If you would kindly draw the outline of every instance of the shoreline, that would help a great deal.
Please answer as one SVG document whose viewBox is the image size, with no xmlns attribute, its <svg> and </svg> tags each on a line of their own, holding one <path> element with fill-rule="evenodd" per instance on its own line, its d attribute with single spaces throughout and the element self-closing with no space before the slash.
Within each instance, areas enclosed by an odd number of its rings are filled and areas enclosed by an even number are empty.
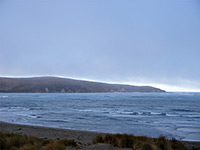
<svg viewBox="0 0 200 150">
<path fill-rule="evenodd" d="M 64 139 L 74 140 L 85 144 L 89 143 L 98 135 L 105 135 L 106 133 L 95 132 L 89 131 L 84 131 L 78 130 L 66 129 L 50 127 L 39 126 L 29 125 L 20 124 L 10 123 L 0 121 L 0 132 L 3 132 L 16 133 L 24 135 L 33 136 L 44 139 L 49 139 L 53 140 Z"/>
<path fill-rule="evenodd" d="M 104 136 L 106 133 L 95 132 L 87 131 L 74 130 L 68 129 L 64 129 L 48 127 L 38 126 L 28 125 L 16 124 L 8 123 L 0 121 L 0 132 L 18 133 L 18 134 L 30 136 L 34 136 L 43 139 L 47 139 L 58 140 L 62 139 L 75 140 L 81 147 L 81 149 L 90 149 L 92 148 L 86 147 L 91 144 L 94 138 L 96 138 L 96 136 L 100 135 Z M 195 148 L 195 150 L 200 150 L 200 141 L 180 141 L 189 149 L 187 150 L 191 150 Z M 111 147 L 107 144 L 96 144 L 97 147 L 92 149 L 99 149 L 99 148 L 100 147 L 104 147 L 100 149 L 105 149 L 109 148 L 113 149 L 119 149 L 121 148 L 113 147 L 114 148 Z"/>
</svg>

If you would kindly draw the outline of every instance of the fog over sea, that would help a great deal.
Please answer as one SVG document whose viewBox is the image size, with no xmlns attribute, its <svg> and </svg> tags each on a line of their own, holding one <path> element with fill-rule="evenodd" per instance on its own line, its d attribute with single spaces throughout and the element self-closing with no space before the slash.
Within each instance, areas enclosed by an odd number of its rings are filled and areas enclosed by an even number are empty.
<svg viewBox="0 0 200 150">
<path fill-rule="evenodd" d="M 123 133 L 148 136 L 152 137 L 165 136 L 168 138 L 175 138 L 179 140 L 194 141 L 200 141 L 200 93 L 171 93 L 165 92 L 167 93 L 67 93 L 59 94 L 49 93 L 45 94 L 37 93 L 33 94 L 25 93 L 0 93 L 0 121 L 12 123 L 34 125 L 79 130 L 115 133 Z"/>
</svg>

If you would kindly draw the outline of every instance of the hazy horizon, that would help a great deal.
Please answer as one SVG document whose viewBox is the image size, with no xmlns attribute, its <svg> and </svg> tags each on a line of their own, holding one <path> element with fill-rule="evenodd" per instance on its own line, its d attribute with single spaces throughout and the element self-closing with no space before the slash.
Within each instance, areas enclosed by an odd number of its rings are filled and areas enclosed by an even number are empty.
<svg viewBox="0 0 200 150">
<path fill-rule="evenodd" d="M 23 77 L 46 76 L 53 76 L 110 83 L 115 83 L 135 85 L 147 85 L 156 87 L 168 91 L 189 91 L 200 92 L 200 58 L 200 8 L 199 1 L 195 0 L 176 1 L 172 0 L 166 1 L 157 0 L 147 1 L 149 0 L 133 1 L 111 0 L 92 1 L 88 0 L 78 1 L 68 0 L 55 1 L 51 0 L 47 1 L 19 1 L 15 0 L 11 1 L 1 0 L 0 5 L 0 77 Z"/>
</svg>

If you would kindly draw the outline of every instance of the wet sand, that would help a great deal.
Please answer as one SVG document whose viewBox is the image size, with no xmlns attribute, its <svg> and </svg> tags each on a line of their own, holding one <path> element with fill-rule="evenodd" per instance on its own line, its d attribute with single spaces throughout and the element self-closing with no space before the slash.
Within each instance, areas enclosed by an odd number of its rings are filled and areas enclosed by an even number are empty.
<svg viewBox="0 0 200 150">
<path fill-rule="evenodd" d="M 100 150 L 102 149 L 107 150 L 105 149 L 112 150 L 119 150 L 122 148 L 117 148 L 107 144 L 97 144 L 93 145 L 92 142 L 93 139 L 98 135 L 105 135 L 105 133 L 92 132 L 64 129 L 53 128 L 37 126 L 23 125 L 6 123 L 4 122 L 0 122 L 0 132 L 5 132 L 16 133 L 29 136 L 34 136 L 45 139 L 51 139 L 55 140 L 62 139 L 69 139 L 74 140 L 77 142 L 81 149 L 86 150 Z M 183 143 L 188 149 L 189 150 L 200 150 L 200 142 L 190 142 L 184 141 Z"/>
</svg>

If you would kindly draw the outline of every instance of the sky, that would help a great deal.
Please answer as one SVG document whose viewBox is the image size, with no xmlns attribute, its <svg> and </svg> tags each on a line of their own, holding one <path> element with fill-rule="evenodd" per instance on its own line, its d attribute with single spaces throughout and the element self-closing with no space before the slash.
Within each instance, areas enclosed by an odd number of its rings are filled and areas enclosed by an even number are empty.
<svg viewBox="0 0 200 150">
<path fill-rule="evenodd" d="M 149 85 L 158 87 L 168 91 L 200 91 L 200 1 L 196 0 L 27 0 L 0 0 L 0 76 L 5 77 L 57 76 L 94 81 L 101 81 L 111 83 L 124 83 L 134 85 Z"/>
</svg>

